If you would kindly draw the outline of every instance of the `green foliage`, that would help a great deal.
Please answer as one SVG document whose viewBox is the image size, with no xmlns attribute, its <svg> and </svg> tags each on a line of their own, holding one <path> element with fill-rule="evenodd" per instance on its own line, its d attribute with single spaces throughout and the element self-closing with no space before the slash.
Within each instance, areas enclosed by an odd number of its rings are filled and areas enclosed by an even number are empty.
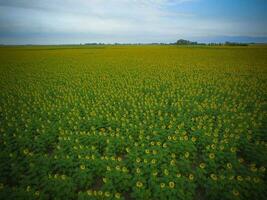
<svg viewBox="0 0 267 200">
<path fill-rule="evenodd" d="M 266 46 L 232 47 L 199 47 L 155 46 L 115 46 L 45 47 L 8 47 L 0 48 L 0 82 L 1 86 L 0 103 L 0 199 L 174 199 L 192 200 L 197 199 L 264 199 L 266 195 L 266 168 L 267 163 L 266 146 L 267 50 Z"/>
</svg>

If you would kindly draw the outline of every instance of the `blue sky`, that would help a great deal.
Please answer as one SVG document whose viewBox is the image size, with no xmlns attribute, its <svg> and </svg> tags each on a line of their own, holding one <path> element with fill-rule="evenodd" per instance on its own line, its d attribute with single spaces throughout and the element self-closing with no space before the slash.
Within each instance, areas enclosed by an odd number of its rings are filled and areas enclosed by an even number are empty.
<svg viewBox="0 0 267 200">
<path fill-rule="evenodd" d="M 263 42 L 267 42 L 267 0 L 0 0 L 0 43 L 5 44 L 52 44 L 75 43 L 98 42 L 113 43 L 115 42 L 128 43 L 143 42 L 141 43 L 158 42 L 173 42 L 181 38 L 205 42 L 222 42 L 226 40 L 250 42 L 250 41 Z"/>
</svg>

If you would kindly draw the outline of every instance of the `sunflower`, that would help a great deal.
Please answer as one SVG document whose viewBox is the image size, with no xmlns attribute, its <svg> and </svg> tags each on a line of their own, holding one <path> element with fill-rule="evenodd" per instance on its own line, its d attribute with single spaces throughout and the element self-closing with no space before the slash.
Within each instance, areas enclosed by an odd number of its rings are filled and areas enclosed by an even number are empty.
<svg viewBox="0 0 267 200">
<path fill-rule="evenodd" d="M 173 182 L 169 182 L 169 186 L 170 188 L 174 188 L 175 187 L 175 183 Z"/>
<path fill-rule="evenodd" d="M 139 181 L 136 182 L 136 187 L 140 188 L 143 187 L 143 183 Z"/>
<path fill-rule="evenodd" d="M 260 171 L 263 172 L 267 171 L 266 170 L 265 167 L 261 166 L 263 167 L 260 167 Z"/>
<path fill-rule="evenodd" d="M 103 194 L 107 197 L 110 197 L 110 193 L 107 191 Z"/>
<path fill-rule="evenodd" d="M 27 186 L 26 191 L 29 192 L 30 192 L 31 188 L 30 186 Z"/>
<path fill-rule="evenodd" d="M 227 163 L 227 167 L 228 169 L 232 169 L 232 164 L 231 163 Z"/>
<path fill-rule="evenodd" d="M 196 138 L 194 137 L 191 138 L 191 139 L 193 143 L 196 142 Z"/>
<path fill-rule="evenodd" d="M 169 171 L 166 169 L 164 169 L 164 173 L 167 177 L 169 175 Z"/>
<path fill-rule="evenodd" d="M 85 165 L 80 165 L 80 169 L 83 170 L 85 169 Z"/>
<path fill-rule="evenodd" d="M 210 159 L 214 159 L 215 158 L 215 154 L 214 153 L 210 153 L 209 156 Z"/>
<path fill-rule="evenodd" d="M 237 176 L 237 180 L 239 181 L 243 181 L 243 177 L 241 176 Z"/>
<path fill-rule="evenodd" d="M 235 188 L 232 192 L 234 196 L 239 196 L 239 193 Z"/>
<path fill-rule="evenodd" d="M 87 195 L 92 196 L 92 190 L 87 190 Z"/>
<path fill-rule="evenodd" d="M 119 193 L 115 193 L 115 197 L 116 199 L 120 199 L 121 198 L 121 194 Z"/>
<path fill-rule="evenodd" d="M 175 160 L 171 160 L 170 165 L 174 166 L 175 164 Z"/>
<path fill-rule="evenodd" d="M 189 175 L 189 180 L 192 180 L 190 181 L 194 180 L 194 175 L 192 174 Z"/>
<path fill-rule="evenodd" d="M 190 154 L 191 153 L 187 152 L 185 154 L 185 158 L 188 158 Z"/>
<path fill-rule="evenodd" d="M 158 172 L 156 171 L 155 170 L 152 174 L 154 175 L 152 176 L 157 176 Z"/>
<path fill-rule="evenodd" d="M 199 165 L 201 169 L 204 169 L 206 165 L 204 163 L 200 163 L 200 165 Z"/>
<path fill-rule="evenodd" d="M 125 167 L 122 167 L 122 171 L 125 173 L 129 170 Z"/>
<path fill-rule="evenodd" d="M 210 176 L 212 180 L 217 181 L 218 178 L 217 177 L 215 174 L 211 174 Z"/>
</svg>

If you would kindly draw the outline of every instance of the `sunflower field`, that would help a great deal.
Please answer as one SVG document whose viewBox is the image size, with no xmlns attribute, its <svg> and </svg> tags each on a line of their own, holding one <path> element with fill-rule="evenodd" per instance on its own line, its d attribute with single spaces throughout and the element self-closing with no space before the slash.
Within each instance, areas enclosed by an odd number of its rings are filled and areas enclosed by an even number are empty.
<svg viewBox="0 0 267 200">
<path fill-rule="evenodd" d="M 24 47 L 0 47 L 0 199 L 29 199 L 84 200 L 88 199 L 161 200 L 204 200 L 266 199 L 267 193 L 266 177 L 267 157 L 267 46 L 225 47 L 129 46 L 26 46 Z"/>
</svg>

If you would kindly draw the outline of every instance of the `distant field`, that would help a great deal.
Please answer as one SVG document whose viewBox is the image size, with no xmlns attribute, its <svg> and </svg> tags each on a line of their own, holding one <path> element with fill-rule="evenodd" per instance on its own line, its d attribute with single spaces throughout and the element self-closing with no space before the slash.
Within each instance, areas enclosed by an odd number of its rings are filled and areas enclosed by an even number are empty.
<svg viewBox="0 0 267 200">
<path fill-rule="evenodd" d="M 224 47 L 130 46 L 19 46 L 17 47 L 0 47 L 0 199 L 138 199 L 172 199 L 195 200 L 266 199 L 267 193 L 266 178 L 267 156 L 267 46 Z"/>
</svg>

